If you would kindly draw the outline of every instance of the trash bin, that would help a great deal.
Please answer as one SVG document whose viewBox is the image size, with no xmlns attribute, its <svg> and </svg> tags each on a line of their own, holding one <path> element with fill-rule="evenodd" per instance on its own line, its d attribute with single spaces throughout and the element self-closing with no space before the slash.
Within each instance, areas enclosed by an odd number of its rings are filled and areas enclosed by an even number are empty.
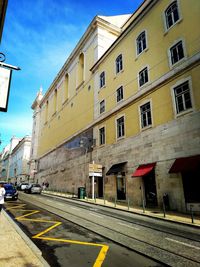
<svg viewBox="0 0 200 267">
<path fill-rule="evenodd" d="M 86 193 L 85 187 L 79 187 L 78 190 L 78 199 L 85 199 Z"/>
</svg>

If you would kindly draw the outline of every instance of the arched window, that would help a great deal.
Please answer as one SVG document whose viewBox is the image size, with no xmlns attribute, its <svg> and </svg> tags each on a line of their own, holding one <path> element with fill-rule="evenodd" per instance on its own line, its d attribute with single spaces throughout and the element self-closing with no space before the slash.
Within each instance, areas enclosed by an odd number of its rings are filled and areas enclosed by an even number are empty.
<svg viewBox="0 0 200 267">
<path fill-rule="evenodd" d="M 46 103 L 45 112 L 45 122 L 49 121 L 48 120 L 48 109 L 49 103 L 47 99 Z"/>
<path fill-rule="evenodd" d="M 147 46 L 146 37 L 145 31 L 141 32 L 143 33 L 140 33 L 136 40 L 137 48 L 137 54 L 138 56 L 141 52 L 142 54 L 142 51 L 146 49 Z"/>
<path fill-rule="evenodd" d="M 55 89 L 54 94 L 54 101 L 53 106 L 54 104 L 54 110 L 53 115 L 57 110 L 57 89 Z"/>
<path fill-rule="evenodd" d="M 121 53 L 116 59 L 115 63 L 116 61 L 116 74 L 120 72 L 120 70 L 121 72 L 123 68 L 122 55 Z"/>
<path fill-rule="evenodd" d="M 78 87 L 84 80 L 84 55 L 82 52 L 79 56 L 78 69 Z"/>
<path fill-rule="evenodd" d="M 168 29 L 176 23 L 179 19 L 179 13 L 177 1 L 175 1 L 171 3 L 168 7 L 165 12 L 166 25 L 167 29 Z"/>
<path fill-rule="evenodd" d="M 64 87 L 64 100 L 67 100 L 68 99 L 69 89 L 69 76 L 68 72 L 65 76 Z"/>
</svg>

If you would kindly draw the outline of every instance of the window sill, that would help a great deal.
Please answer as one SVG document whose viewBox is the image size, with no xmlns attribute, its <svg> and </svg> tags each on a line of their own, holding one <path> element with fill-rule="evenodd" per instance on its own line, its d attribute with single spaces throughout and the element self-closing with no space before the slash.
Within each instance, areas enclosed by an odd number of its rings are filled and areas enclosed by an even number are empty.
<svg viewBox="0 0 200 267">
<path fill-rule="evenodd" d="M 176 25 L 181 23 L 183 19 L 181 17 L 179 20 L 170 27 L 168 28 L 167 28 L 165 23 L 165 31 L 163 35 L 165 35 L 163 36 L 167 35 L 169 31 L 173 28 L 175 27 L 173 26 L 177 26 Z"/>
<path fill-rule="evenodd" d="M 175 116 L 175 118 L 178 118 L 187 114 L 194 112 L 194 110 L 195 109 L 191 108 L 184 111 L 179 112 L 181 113 L 176 113 Z"/>
<path fill-rule="evenodd" d="M 143 128 L 141 128 L 141 130 L 142 132 L 147 130 L 153 128 L 153 127 L 152 123 L 151 125 L 146 126 Z"/>
<path fill-rule="evenodd" d="M 116 79 L 120 74 L 124 72 L 124 69 L 122 69 L 122 70 L 115 74 L 114 79 Z"/>
<path fill-rule="evenodd" d="M 98 91 L 99 94 L 100 92 L 100 91 L 106 88 L 106 85 L 105 85 L 101 87 L 100 87 Z"/>
<path fill-rule="evenodd" d="M 140 54 L 136 55 L 135 61 L 137 61 L 140 56 L 144 53 L 145 53 L 150 49 L 148 47 L 144 49 Z"/>
<path fill-rule="evenodd" d="M 185 57 L 175 63 L 173 64 L 172 65 L 171 58 L 170 59 L 170 70 L 174 69 L 178 67 L 180 66 L 178 65 L 180 65 L 187 60 L 187 57 Z"/>
<path fill-rule="evenodd" d="M 125 139 L 125 135 L 116 139 L 117 142 L 122 140 Z"/>
</svg>

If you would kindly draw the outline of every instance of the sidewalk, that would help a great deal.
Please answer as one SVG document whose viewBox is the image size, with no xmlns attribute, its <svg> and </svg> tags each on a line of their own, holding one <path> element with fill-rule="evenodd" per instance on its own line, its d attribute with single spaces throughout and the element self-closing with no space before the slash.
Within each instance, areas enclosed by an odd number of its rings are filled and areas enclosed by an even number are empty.
<svg viewBox="0 0 200 267">
<path fill-rule="evenodd" d="M 138 214 L 155 218 L 168 221 L 185 224 L 197 227 L 200 227 L 200 215 L 194 215 L 181 213 L 170 211 L 166 211 L 165 216 L 164 215 L 163 211 L 158 209 L 145 209 L 145 212 L 142 207 L 134 208 L 130 206 L 128 208 L 127 204 L 118 202 L 116 203 L 108 201 L 104 201 L 104 199 L 97 199 L 99 198 L 93 199 L 95 200 L 89 198 L 83 199 L 78 199 L 78 198 L 66 193 L 62 193 L 49 191 L 43 191 L 43 194 L 60 196 L 63 197 L 70 198 L 75 200 L 89 203 L 108 207 L 117 209 Z"/>
<path fill-rule="evenodd" d="M 9 216 L 3 209 L 0 215 L 0 267 L 44 267 L 42 266 L 49 267 L 48 263 L 41 257 L 41 252 L 27 236 L 23 232 L 18 226 Z"/>
</svg>

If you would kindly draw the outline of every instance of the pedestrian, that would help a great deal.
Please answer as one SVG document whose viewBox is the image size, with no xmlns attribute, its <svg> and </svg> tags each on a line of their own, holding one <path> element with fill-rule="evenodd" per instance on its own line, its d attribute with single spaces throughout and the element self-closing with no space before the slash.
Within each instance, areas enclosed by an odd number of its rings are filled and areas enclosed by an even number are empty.
<svg viewBox="0 0 200 267">
<path fill-rule="evenodd" d="M 4 202 L 4 196 L 6 192 L 5 191 L 3 184 L 0 184 L 0 212 L 1 212 Z"/>
</svg>

